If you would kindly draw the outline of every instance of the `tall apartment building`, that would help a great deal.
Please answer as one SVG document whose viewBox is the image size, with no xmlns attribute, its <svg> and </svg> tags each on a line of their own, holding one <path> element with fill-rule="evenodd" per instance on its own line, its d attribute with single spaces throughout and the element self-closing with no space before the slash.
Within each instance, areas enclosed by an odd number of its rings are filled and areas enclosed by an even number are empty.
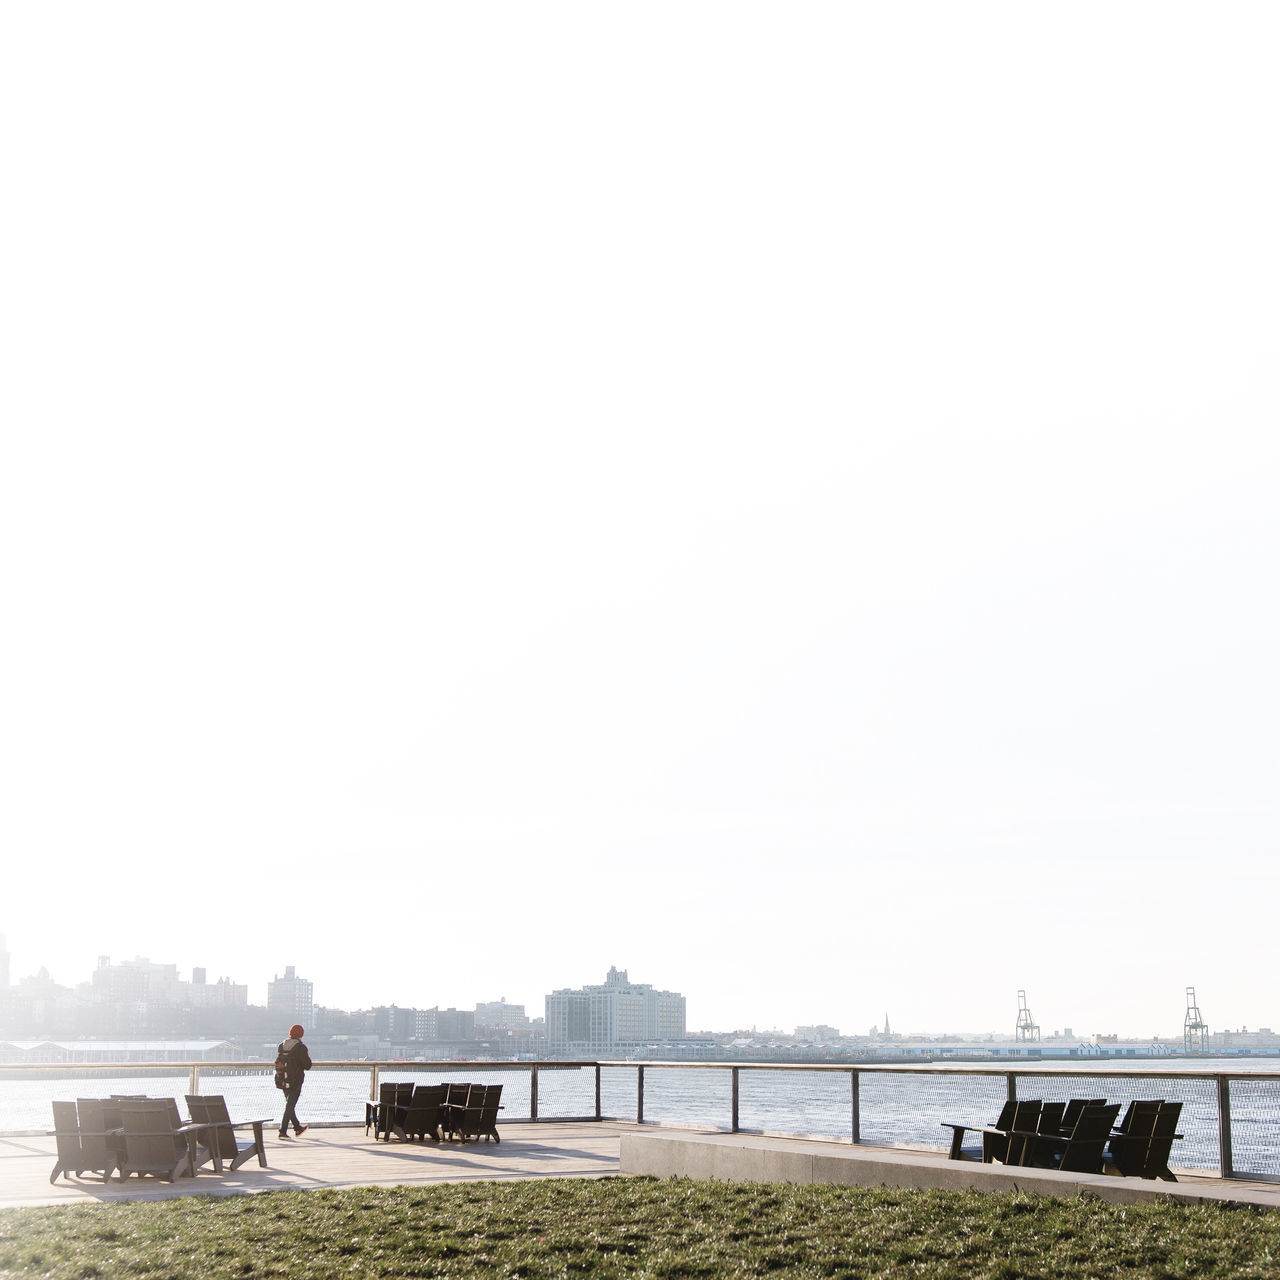
<svg viewBox="0 0 1280 1280">
<path fill-rule="evenodd" d="M 267 1010 L 285 1028 L 295 1022 L 301 1023 L 304 1027 L 311 1025 L 313 1005 L 313 985 L 311 981 L 297 977 L 294 966 L 287 966 L 283 977 L 277 977 L 267 984 Z"/>
<path fill-rule="evenodd" d="M 656 990 L 649 984 L 630 983 L 627 971 L 611 967 L 603 985 L 557 990 L 546 997 L 546 1029 L 548 1050 L 604 1051 L 651 1041 L 666 1041 L 685 1038 L 685 997 L 678 993 Z"/>
</svg>

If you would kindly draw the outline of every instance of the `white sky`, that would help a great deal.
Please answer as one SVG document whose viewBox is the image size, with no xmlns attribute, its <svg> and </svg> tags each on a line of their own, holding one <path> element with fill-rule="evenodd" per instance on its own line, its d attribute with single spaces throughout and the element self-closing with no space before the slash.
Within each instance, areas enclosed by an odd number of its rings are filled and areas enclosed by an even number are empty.
<svg viewBox="0 0 1280 1280">
<path fill-rule="evenodd" d="M 690 1029 L 830 1022 L 844 1031 L 1012 1029 L 1022 986 L 1043 1029 L 1179 1035 L 1188 982 L 1212 1028 L 1280 1024 L 1276 977 L 1280 483 L 1279 12 L 1269 4 L 700 4 L 11 4 L 0 10 L 0 418 L 0 848 L 5 859 L 0 917 L 19 978 L 45 963 L 60 982 L 86 980 L 98 953 L 205 966 L 251 987 L 294 963 L 326 1005 L 469 1005 L 503 995 L 540 1015 L 547 990 L 601 981 L 610 963 L 687 996 Z"/>
</svg>

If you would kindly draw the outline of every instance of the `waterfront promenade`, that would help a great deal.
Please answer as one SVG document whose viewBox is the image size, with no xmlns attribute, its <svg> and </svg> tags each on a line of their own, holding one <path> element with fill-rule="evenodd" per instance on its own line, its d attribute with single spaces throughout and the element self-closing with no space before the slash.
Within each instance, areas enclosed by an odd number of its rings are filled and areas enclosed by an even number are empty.
<svg viewBox="0 0 1280 1280">
<path fill-rule="evenodd" d="M 601 1177 L 622 1174 L 678 1175 L 759 1181 L 828 1182 L 849 1185 L 1014 1191 L 1061 1196 L 1092 1194 L 1113 1200 L 1136 1200 L 1159 1196 L 1188 1201 L 1227 1201 L 1280 1210 L 1280 1184 L 1181 1175 L 1177 1185 L 1111 1177 L 1103 1178 L 948 1161 L 940 1153 L 838 1143 L 586 1121 L 502 1125 L 503 1142 L 422 1144 L 373 1141 L 360 1125 L 312 1128 L 301 1138 L 283 1142 L 268 1138 L 266 1170 L 252 1160 L 239 1170 L 219 1176 L 206 1166 L 195 1179 L 180 1179 L 171 1184 L 137 1177 L 104 1185 L 97 1177 L 48 1182 L 56 1154 L 52 1136 L 0 1136 L 0 1208 L 159 1199 L 195 1195 L 256 1194 L 269 1191 L 435 1184 L 451 1182 Z"/>
</svg>

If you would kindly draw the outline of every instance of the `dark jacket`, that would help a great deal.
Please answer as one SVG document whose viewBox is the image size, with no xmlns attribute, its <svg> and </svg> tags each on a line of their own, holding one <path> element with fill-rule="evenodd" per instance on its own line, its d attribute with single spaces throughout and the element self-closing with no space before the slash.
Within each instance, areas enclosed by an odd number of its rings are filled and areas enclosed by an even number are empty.
<svg viewBox="0 0 1280 1280">
<path fill-rule="evenodd" d="M 285 1077 L 286 1087 L 301 1085 L 306 1071 L 312 1068 L 312 1062 L 304 1042 L 290 1037 L 278 1044 L 278 1059 L 285 1059 Z"/>
</svg>

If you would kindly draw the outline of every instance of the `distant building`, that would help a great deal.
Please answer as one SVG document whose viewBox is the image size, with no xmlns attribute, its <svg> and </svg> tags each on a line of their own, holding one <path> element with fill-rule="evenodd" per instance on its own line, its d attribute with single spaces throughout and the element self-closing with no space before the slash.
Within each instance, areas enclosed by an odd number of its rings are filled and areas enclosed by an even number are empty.
<svg viewBox="0 0 1280 1280">
<path fill-rule="evenodd" d="M 180 1003 L 180 985 L 175 964 L 153 964 L 146 957 L 138 957 L 131 961 L 122 961 L 113 964 L 108 956 L 101 956 L 90 980 L 95 1001 L 110 1004 L 172 1005 Z"/>
<path fill-rule="evenodd" d="M 417 1037 L 418 1010 L 391 1005 L 375 1007 L 371 1012 L 373 1034 L 383 1040 L 401 1043 Z"/>
<path fill-rule="evenodd" d="M 211 984 L 204 981 L 204 969 L 193 970 L 193 982 L 180 984 L 182 999 L 194 1009 L 217 1009 L 235 1006 L 247 1007 L 248 1002 L 248 989 L 246 984 L 238 984 L 225 977 L 219 978 L 217 982 Z"/>
<path fill-rule="evenodd" d="M 267 984 L 267 1012 L 285 1029 L 295 1021 L 306 1027 L 312 1022 L 313 998 L 313 985 L 311 981 L 297 977 L 294 966 L 287 966 L 283 977 L 277 977 Z"/>
<path fill-rule="evenodd" d="M 475 1039 L 475 1015 L 474 1011 L 451 1008 L 444 1010 L 434 1007 L 430 1009 L 416 1011 L 417 1039 L 454 1041 Z"/>
<path fill-rule="evenodd" d="M 797 1026 L 794 1033 L 795 1039 L 817 1044 L 827 1043 L 839 1039 L 839 1032 L 836 1028 L 823 1024 Z"/>
<path fill-rule="evenodd" d="M 477 1003 L 475 1010 L 475 1026 L 478 1033 L 496 1033 L 505 1034 L 528 1033 L 531 1023 L 525 1012 L 525 1005 L 509 1003 L 503 998 L 495 1002 Z"/>
<path fill-rule="evenodd" d="M 678 993 L 655 990 L 650 984 L 632 984 L 626 971 L 611 967 L 603 985 L 558 990 L 546 996 L 546 1029 L 548 1050 L 591 1052 L 615 1049 L 647 1042 L 683 1039 L 686 1033 L 685 997 Z"/>
<path fill-rule="evenodd" d="M 7 988 L 10 984 L 10 956 L 7 950 L 5 937 L 0 933 L 0 988 Z"/>
<path fill-rule="evenodd" d="M 227 1040 L 170 1040 L 136 1041 L 77 1040 L 9 1041 L 0 1042 L 0 1061 L 38 1063 L 120 1063 L 205 1061 L 210 1062 L 240 1061 L 246 1057 L 243 1052 Z"/>
</svg>

